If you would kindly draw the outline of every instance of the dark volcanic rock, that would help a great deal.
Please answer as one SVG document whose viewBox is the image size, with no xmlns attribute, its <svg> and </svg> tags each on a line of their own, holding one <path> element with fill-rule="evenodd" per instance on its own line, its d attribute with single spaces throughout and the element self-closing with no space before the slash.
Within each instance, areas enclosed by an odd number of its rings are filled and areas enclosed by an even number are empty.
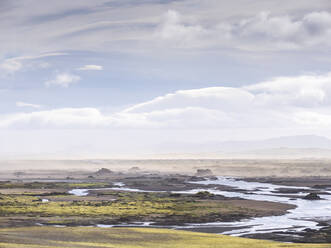
<svg viewBox="0 0 331 248">
<path fill-rule="evenodd" d="M 310 193 L 303 198 L 303 199 L 310 200 L 321 200 L 321 197 L 319 196 L 315 193 Z"/>
<path fill-rule="evenodd" d="M 206 180 L 202 177 L 193 176 L 189 178 L 189 181 L 195 182 L 200 181 L 204 181 Z"/>
<path fill-rule="evenodd" d="M 108 175 L 114 173 L 112 171 L 106 168 L 102 168 L 95 173 L 95 174 L 99 176 Z"/>
<path fill-rule="evenodd" d="M 214 176 L 213 172 L 209 169 L 197 169 L 197 171 L 195 175 L 196 176 L 201 177 L 205 177 Z"/>
</svg>

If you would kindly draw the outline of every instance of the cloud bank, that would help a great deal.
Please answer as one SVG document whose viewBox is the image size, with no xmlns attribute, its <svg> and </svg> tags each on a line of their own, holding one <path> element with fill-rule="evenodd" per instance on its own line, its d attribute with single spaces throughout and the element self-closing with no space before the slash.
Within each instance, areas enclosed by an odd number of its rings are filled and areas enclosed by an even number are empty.
<svg viewBox="0 0 331 248">
<path fill-rule="evenodd" d="M 331 37 L 331 13 L 325 11 L 315 12 L 311 12 L 301 16 L 288 15 L 276 15 L 269 12 L 261 12 L 252 16 L 234 20 L 223 21 L 207 25 L 203 25 L 196 21 L 185 21 L 185 16 L 174 10 L 169 10 L 164 16 L 155 33 L 156 39 L 163 41 L 162 46 L 168 45 L 181 48 L 212 48 L 214 49 L 224 47 L 233 48 L 241 50 L 258 51 L 268 50 L 272 51 L 285 50 L 296 50 L 304 48 L 318 48 L 318 46 L 329 47 L 330 45 L 329 41 Z"/>
<path fill-rule="evenodd" d="M 331 73 L 323 75 L 306 75 L 295 77 L 281 77 L 251 85 L 239 87 L 216 87 L 178 91 L 152 99 L 151 101 L 143 102 L 113 113 L 105 113 L 97 108 L 64 108 L 24 113 L 18 113 L 0 116 L 0 128 L 93 128 L 126 128 L 139 129 L 150 128 L 173 129 L 189 128 L 200 129 L 220 129 L 225 128 L 229 129 L 244 128 L 290 128 L 294 130 L 298 128 L 327 128 L 331 123 Z"/>
<path fill-rule="evenodd" d="M 66 50 L 89 51 L 134 51 L 138 48 L 149 50 L 155 43 L 165 49 L 174 47 L 187 48 L 206 48 L 213 49 L 230 48 L 253 51 L 270 50 L 286 50 L 310 48 L 319 50 L 320 46 L 329 46 L 331 17 L 329 5 L 327 1 L 318 0 L 313 2 L 308 0 L 296 1 L 290 1 L 284 6 L 273 1 L 254 0 L 249 4 L 244 1 L 200 1 L 192 0 L 168 1 L 126 1 L 120 4 L 116 1 L 100 0 L 91 2 L 83 1 L 71 3 L 61 0 L 49 4 L 38 0 L 38 11 L 34 7 L 35 1 L 27 0 L 18 4 L 10 4 L 6 10 L 6 22 L 0 24 L 3 35 L 1 39 L 3 45 L 0 49 L 0 56 L 5 55 L 13 51 L 23 51 L 27 53 L 37 53 L 41 48 L 45 51 L 62 51 Z M 17 43 L 13 42 L 13 38 L 24 42 Z"/>
</svg>

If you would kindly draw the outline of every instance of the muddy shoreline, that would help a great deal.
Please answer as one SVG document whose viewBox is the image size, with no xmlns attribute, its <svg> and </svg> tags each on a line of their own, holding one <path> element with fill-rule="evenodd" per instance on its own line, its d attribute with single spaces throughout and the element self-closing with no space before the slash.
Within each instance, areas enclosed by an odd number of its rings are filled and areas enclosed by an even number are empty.
<svg viewBox="0 0 331 248">
<path fill-rule="evenodd" d="M 329 176 L 311 176 L 297 177 L 293 176 L 295 177 L 244 177 L 243 180 L 251 182 L 271 183 L 279 185 L 294 186 L 300 187 L 305 186 L 312 187 L 317 189 L 321 188 L 322 189 L 331 188 L 331 177 Z"/>
</svg>

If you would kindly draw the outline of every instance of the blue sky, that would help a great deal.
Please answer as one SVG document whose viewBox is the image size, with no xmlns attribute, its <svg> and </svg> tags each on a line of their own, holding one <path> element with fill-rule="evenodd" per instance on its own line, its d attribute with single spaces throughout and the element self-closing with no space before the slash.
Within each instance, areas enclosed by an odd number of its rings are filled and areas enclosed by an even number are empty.
<svg viewBox="0 0 331 248">
<path fill-rule="evenodd" d="M 261 0 L 205 0 L 110 0 L 80 1 L 2 0 L 0 4 L 0 134 L 7 138 L 0 146 L 8 154 L 36 154 L 69 151 L 84 144 L 102 156 L 112 153 L 133 153 L 139 149 L 144 153 L 167 152 L 155 149 L 162 142 L 179 142 L 192 139 L 192 142 L 209 141 L 240 139 L 261 139 L 273 136 L 309 134 L 331 136 L 330 124 L 331 66 L 331 3 L 326 0 L 277 1 Z M 54 133 L 70 136 L 74 141 L 67 145 L 54 138 Z M 119 151 L 110 149 L 101 151 L 101 146 L 116 147 L 120 141 L 123 148 Z M 30 144 L 31 139 L 43 145 Z M 20 138 L 24 132 L 24 143 Z M 89 134 L 83 139 L 84 132 Z"/>
</svg>

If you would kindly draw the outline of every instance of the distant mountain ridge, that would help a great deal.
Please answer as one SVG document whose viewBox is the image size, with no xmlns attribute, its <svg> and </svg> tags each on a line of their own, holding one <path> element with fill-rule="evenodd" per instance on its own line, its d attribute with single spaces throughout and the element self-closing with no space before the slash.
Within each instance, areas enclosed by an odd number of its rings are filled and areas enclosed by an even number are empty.
<svg viewBox="0 0 331 248">
<path fill-rule="evenodd" d="M 162 143 L 157 146 L 156 150 L 165 152 L 170 153 L 202 153 L 220 153 L 239 152 L 255 150 L 273 149 L 284 148 L 295 148 L 299 149 L 308 148 L 331 149 L 331 139 L 322 136 L 312 135 L 300 135 L 298 136 L 285 136 L 272 138 L 268 139 L 254 140 L 223 141 L 197 142 L 196 143 L 183 141 L 181 142 L 172 142 Z"/>
<path fill-rule="evenodd" d="M 296 149 L 310 148 L 331 149 L 331 139 L 322 136 L 312 135 L 301 135 L 299 136 L 285 136 L 274 138 L 267 139 L 263 140 L 247 141 L 227 141 L 219 143 L 217 147 L 220 151 L 225 152 L 229 152 L 266 149 L 287 148 L 298 148 Z"/>
<path fill-rule="evenodd" d="M 280 148 L 263 149 L 257 150 L 250 150 L 241 152 L 225 153 L 224 152 L 223 157 L 230 158 L 245 158 L 250 159 L 248 158 L 273 159 L 277 159 L 275 158 L 284 159 L 323 159 L 323 158 L 327 159 L 331 159 L 331 149 L 315 148 L 286 148 L 282 147 Z"/>
<path fill-rule="evenodd" d="M 297 136 L 285 136 L 259 140 L 235 141 L 217 141 L 200 143 L 178 142 L 162 144 L 157 148 L 160 151 L 165 151 L 163 155 L 168 154 L 164 157 L 172 157 L 170 156 L 179 157 L 223 157 L 227 158 L 244 157 L 256 158 L 272 157 L 276 158 L 281 157 L 310 158 L 331 158 L 331 139 L 322 136 L 314 135 L 299 135 Z M 162 153 L 153 153 L 160 155 L 162 156 Z"/>
</svg>

